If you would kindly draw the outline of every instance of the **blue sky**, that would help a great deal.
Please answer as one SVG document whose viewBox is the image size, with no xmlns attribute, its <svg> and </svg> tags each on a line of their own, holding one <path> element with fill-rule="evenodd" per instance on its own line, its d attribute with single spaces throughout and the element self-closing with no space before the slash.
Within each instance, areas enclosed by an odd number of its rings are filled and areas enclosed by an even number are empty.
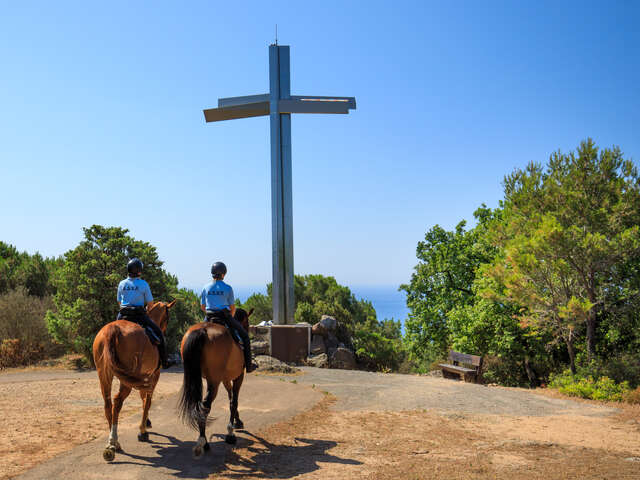
<svg viewBox="0 0 640 480">
<path fill-rule="evenodd" d="M 266 117 L 205 124 L 201 109 L 216 106 L 218 97 L 266 93 L 268 89 L 268 49 L 277 22 L 280 44 L 291 45 L 292 94 L 356 96 L 358 108 L 348 115 L 294 116 L 292 129 L 295 266 L 297 273 L 323 273 L 349 285 L 397 284 L 408 281 L 415 263 L 415 245 L 435 223 L 450 228 L 471 214 L 483 202 L 494 208 L 502 196 L 502 176 L 532 160 L 544 162 L 553 150 L 570 151 L 589 135 L 601 146 L 617 145 L 637 163 L 640 151 L 640 2 L 625 2 L 73 2 L 0 2 L 0 239 L 24 250 L 54 257 L 76 246 L 82 237 L 82 227 L 96 224 L 126 226 L 136 238 L 155 244 L 168 269 L 187 286 L 206 282 L 211 261 L 226 261 L 234 285 L 259 285 L 271 280 L 269 121 Z"/>
</svg>

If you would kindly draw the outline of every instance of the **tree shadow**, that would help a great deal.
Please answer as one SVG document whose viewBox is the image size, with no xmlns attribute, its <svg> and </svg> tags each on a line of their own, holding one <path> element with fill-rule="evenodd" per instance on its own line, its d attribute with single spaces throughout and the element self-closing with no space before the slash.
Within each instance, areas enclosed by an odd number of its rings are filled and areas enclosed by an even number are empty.
<svg viewBox="0 0 640 480">
<path fill-rule="evenodd" d="M 239 478 L 248 477 L 282 479 L 291 478 L 320 469 L 319 463 L 338 463 L 350 465 L 362 465 L 359 461 L 335 456 L 327 452 L 338 444 L 334 441 L 295 438 L 296 445 L 280 445 L 274 444 L 243 429 L 237 437 L 237 444 L 233 447 L 224 442 L 224 435 L 215 434 L 210 437 L 210 449 L 198 460 L 193 459 L 192 451 L 195 441 L 184 442 L 171 435 L 149 432 L 150 438 L 149 444 L 156 450 L 154 457 L 124 452 L 118 452 L 116 459 L 112 464 L 133 465 L 166 469 L 168 473 L 177 478 L 207 479 L 211 474 L 222 473 L 231 478 Z M 243 457 L 236 453 L 236 448 L 246 448 L 252 456 Z M 118 460 L 127 456 L 130 460 Z"/>
<path fill-rule="evenodd" d="M 225 458 L 225 462 L 210 473 L 224 473 L 225 477 L 240 478 L 251 477 L 281 479 L 291 478 L 320 469 L 319 463 L 337 463 L 349 465 L 362 465 L 360 461 L 340 457 L 330 454 L 329 450 L 337 446 L 337 442 L 333 441 L 302 438 L 295 437 L 296 445 L 276 445 L 247 431 L 240 431 L 247 436 L 238 437 L 237 448 L 245 448 L 254 455 L 250 457 L 243 457 L 237 454 L 235 450 L 230 449 Z M 224 444 L 224 435 L 214 435 L 222 439 L 217 442 L 211 444 L 212 450 L 219 448 L 220 443 Z"/>
</svg>

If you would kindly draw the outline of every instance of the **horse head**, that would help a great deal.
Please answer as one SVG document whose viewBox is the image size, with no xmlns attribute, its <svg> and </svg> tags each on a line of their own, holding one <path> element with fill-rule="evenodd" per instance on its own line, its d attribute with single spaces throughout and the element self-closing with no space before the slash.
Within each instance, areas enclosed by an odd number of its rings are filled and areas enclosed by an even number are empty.
<svg viewBox="0 0 640 480">
<path fill-rule="evenodd" d="M 170 314 L 169 311 L 175 304 L 177 300 L 175 300 L 169 303 L 160 301 L 154 303 L 149 307 L 147 309 L 147 313 L 154 323 L 156 323 L 163 333 L 165 333 L 167 328 L 168 323 Z"/>
<path fill-rule="evenodd" d="M 254 308 L 251 308 L 248 313 L 244 309 L 240 308 L 236 308 L 236 310 L 234 318 L 239 322 L 240 322 L 244 329 L 248 332 L 249 330 L 249 318 L 252 314 L 254 312 Z"/>
</svg>

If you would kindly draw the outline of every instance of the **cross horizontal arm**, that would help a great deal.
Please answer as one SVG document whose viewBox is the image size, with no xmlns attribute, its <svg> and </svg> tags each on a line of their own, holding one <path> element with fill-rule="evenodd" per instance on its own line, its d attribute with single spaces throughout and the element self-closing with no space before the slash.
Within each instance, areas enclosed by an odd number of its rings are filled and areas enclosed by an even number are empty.
<svg viewBox="0 0 640 480">
<path fill-rule="evenodd" d="M 308 102 L 319 101 L 327 101 L 339 103 L 345 103 L 349 109 L 356 109 L 356 102 L 355 97 L 340 97 L 320 96 L 316 96 L 292 95 L 291 99 L 304 101 Z"/>
<path fill-rule="evenodd" d="M 235 119 L 245 118 L 269 115 L 270 111 L 269 102 L 255 102 L 257 103 L 252 103 L 228 106 L 218 108 L 203 110 L 206 122 L 212 122 Z"/>
<path fill-rule="evenodd" d="M 218 100 L 218 108 L 204 110 L 205 122 L 210 122 L 269 115 L 270 111 L 269 95 L 253 95 L 249 96 L 222 98 Z M 355 97 L 330 97 L 308 96 L 291 96 L 291 98 L 278 100 L 278 108 L 280 113 L 305 113 L 328 114 L 347 114 L 350 109 L 356 109 Z"/>
<path fill-rule="evenodd" d="M 336 114 L 348 114 L 348 108 L 346 102 L 320 101 L 305 101 L 293 99 L 283 99 L 278 102 L 280 113 L 313 113 Z"/>
<path fill-rule="evenodd" d="M 233 97 L 221 98 L 218 99 L 218 108 L 230 106 L 243 105 L 254 103 L 263 102 L 267 102 L 271 99 L 269 94 L 261 94 L 259 95 L 254 95 Z"/>
</svg>

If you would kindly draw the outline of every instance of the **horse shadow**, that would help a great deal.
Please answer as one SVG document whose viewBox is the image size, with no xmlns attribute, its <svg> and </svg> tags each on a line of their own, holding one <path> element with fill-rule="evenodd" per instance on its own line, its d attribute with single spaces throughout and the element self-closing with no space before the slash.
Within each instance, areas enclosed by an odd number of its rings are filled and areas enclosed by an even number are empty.
<svg viewBox="0 0 640 480">
<path fill-rule="evenodd" d="M 254 455 L 244 457 L 239 455 L 235 449 L 229 449 L 225 463 L 210 473 L 219 473 L 231 478 L 243 478 L 250 477 L 280 479 L 294 478 L 300 475 L 318 470 L 320 467 L 319 463 L 337 463 L 349 465 L 362 465 L 360 461 L 339 457 L 328 452 L 337 446 L 337 442 L 333 441 L 302 438 L 295 437 L 295 445 L 280 445 L 268 442 L 267 440 L 247 431 L 242 431 L 243 436 L 238 436 L 237 448 L 245 448 Z M 220 438 L 219 442 L 212 443 L 212 450 L 223 443 L 224 435 L 214 435 Z"/>
<path fill-rule="evenodd" d="M 149 444 L 157 451 L 155 456 L 145 456 L 121 451 L 113 464 L 126 464 L 159 468 L 176 478 L 185 478 L 206 479 L 212 474 L 223 474 L 231 478 L 244 478 L 248 477 L 282 479 L 291 478 L 320 469 L 319 463 L 337 463 L 351 465 L 362 465 L 360 461 L 340 457 L 330 454 L 329 450 L 337 446 L 337 442 L 333 441 L 301 438 L 295 438 L 295 445 L 281 445 L 275 444 L 245 430 L 239 430 L 235 447 L 230 446 L 224 442 L 224 435 L 213 434 L 210 438 L 210 449 L 201 459 L 193 460 L 192 453 L 193 441 L 184 442 L 171 435 L 149 432 L 150 437 Z M 250 456 L 240 456 L 236 449 L 248 449 Z M 123 460 L 126 456 L 131 460 Z"/>
</svg>

